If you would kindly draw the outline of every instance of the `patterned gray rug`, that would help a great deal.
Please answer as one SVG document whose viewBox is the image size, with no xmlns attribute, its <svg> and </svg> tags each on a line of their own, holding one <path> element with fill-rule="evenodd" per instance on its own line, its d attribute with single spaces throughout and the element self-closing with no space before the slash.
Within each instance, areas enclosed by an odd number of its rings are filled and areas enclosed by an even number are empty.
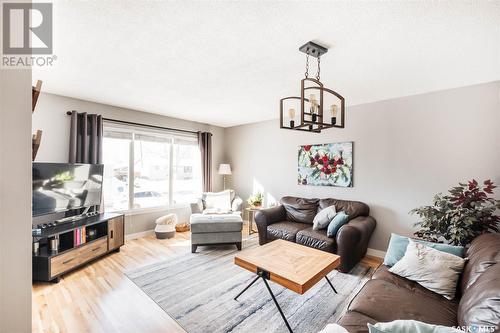
<svg viewBox="0 0 500 333">
<path fill-rule="evenodd" d="M 236 301 L 232 300 L 256 275 L 234 265 L 233 259 L 237 251 L 233 245 L 226 247 L 199 247 L 197 254 L 187 253 L 176 258 L 156 263 L 127 272 L 126 275 L 189 333 L 244 332 L 288 332 L 278 311 L 262 281 L 258 281 Z M 345 311 L 347 304 L 372 274 L 372 269 L 363 265 L 357 265 L 348 275 L 333 271 L 328 275 L 339 294 L 335 294 L 324 279 L 303 295 L 296 294 L 270 281 L 270 285 L 294 332 L 317 332 L 324 328 L 326 324 L 336 322 Z M 257 238 L 253 237 L 243 242 L 243 249 L 258 246 Z"/>
</svg>

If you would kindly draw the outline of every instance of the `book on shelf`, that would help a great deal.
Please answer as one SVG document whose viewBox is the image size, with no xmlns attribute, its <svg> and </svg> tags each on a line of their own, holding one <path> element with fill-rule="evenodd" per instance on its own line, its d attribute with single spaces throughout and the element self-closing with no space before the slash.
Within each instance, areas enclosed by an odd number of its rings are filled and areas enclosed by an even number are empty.
<svg viewBox="0 0 500 333">
<path fill-rule="evenodd" d="M 75 247 L 83 244 L 86 243 L 86 227 L 84 226 L 74 230 L 74 245 Z"/>
</svg>

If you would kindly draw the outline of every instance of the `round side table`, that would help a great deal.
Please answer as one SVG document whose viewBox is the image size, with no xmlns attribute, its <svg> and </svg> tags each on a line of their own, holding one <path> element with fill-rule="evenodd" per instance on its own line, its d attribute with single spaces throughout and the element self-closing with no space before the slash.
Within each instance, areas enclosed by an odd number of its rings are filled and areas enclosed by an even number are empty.
<svg viewBox="0 0 500 333">
<path fill-rule="evenodd" d="M 248 234 L 250 235 L 259 231 L 253 231 L 253 224 L 255 224 L 255 213 L 260 210 L 264 208 L 262 207 L 248 207 L 244 209 L 247 211 L 248 211 L 248 217 L 249 215 L 248 222 Z"/>
</svg>

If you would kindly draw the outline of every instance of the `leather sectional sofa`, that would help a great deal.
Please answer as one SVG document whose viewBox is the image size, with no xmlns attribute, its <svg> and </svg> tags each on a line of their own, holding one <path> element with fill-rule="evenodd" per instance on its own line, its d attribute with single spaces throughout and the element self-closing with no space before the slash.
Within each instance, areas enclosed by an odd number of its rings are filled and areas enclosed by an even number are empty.
<svg viewBox="0 0 500 333">
<path fill-rule="evenodd" d="M 500 234 L 484 234 L 475 239 L 467 251 L 467 261 L 459 284 L 457 288 L 457 297 L 451 301 L 433 292 L 426 289 L 414 282 L 390 273 L 387 266 L 381 265 L 374 274 L 371 280 L 366 283 L 349 305 L 347 313 L 337 322 L 351 333 L 368 333 L 367 323 L 387 322 L 399 319 L 416 320 L 432 324 L 450 326 L 459 326 L 470 332 L 500 332 Z M 498 326 L 491 329 L 487 327 Z"/>
<path fill-rule="evenodd" d="M 362 202 L 331 199 L 310 199 L 286 196 L 282 198 L 279 206 L 261 210 L 256 213 L 255 218 L 259 234 L 259 244 L 261 245 L 276 239 L 283 239 L 337 254 L 341 257 L 341 264 L 338 269 L 343 272 L 348 272 L 365 256 L 370 238 L 376 226 L 376 221 L 369 214 L 369 207 Z M 321 210 L 332 205 L 336 206 L 337 211 L 343 210 L 349 217 L 349 222 L 340 228 L 335 238 L 328 238 L 325 230 L 313 230 L 312 225 L 315 215 Z"/>
</svg>

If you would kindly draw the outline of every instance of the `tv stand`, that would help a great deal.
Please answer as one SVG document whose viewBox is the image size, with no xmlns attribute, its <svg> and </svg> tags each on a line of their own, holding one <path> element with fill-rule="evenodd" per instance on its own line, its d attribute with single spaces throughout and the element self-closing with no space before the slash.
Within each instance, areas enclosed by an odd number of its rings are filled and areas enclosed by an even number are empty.
<svg viewBox="0 0 500 333">
<path fill-rule="evenodd" d="M 38 251 L 33 253 L 33 258 L 32 262 L 33 268 L 33 280 L 59 282 L 60 276 L 102 256 L 106 254 L 114 251 L 118 252 L 124 243 L 124 216 L 120 214 L 105 213 L 91 216 L 83 216 L 73 221 L 70 220 L 63 223 L 58 223 L 50 227 L 45 228 L 33 233 L 33 242 L 37 241 L 39 245 Z M 51 240 L 58 239 L 56 249 L 51 249 Z"/>
</svg>

